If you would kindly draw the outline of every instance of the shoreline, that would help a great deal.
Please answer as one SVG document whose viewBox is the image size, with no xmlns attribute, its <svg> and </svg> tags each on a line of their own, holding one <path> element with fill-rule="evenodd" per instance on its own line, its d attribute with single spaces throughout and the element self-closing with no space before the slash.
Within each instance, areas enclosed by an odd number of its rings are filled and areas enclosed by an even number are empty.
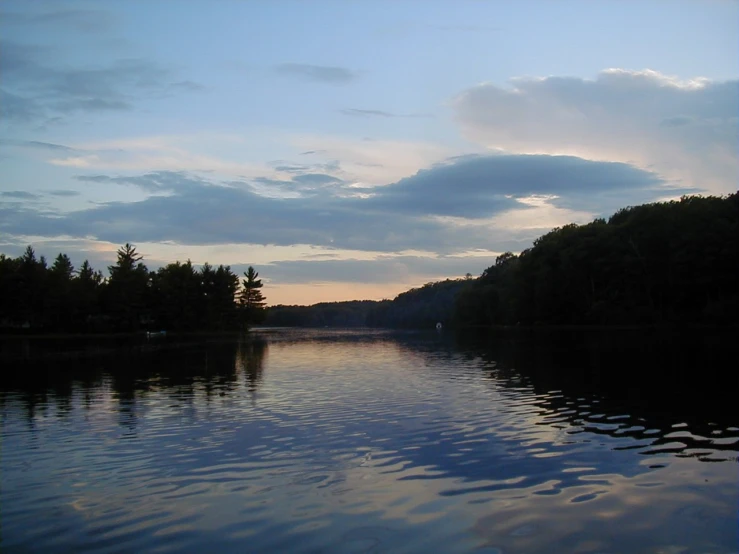
<svg viewBox="0 0 739 554">
<path fill-rule="evenodd" d="M 260 326 L 245 331 L 166 331 L 166 336 L 157 336 L 147 337 L 146 331 L 109 333 L 0 333 L 0 341 L 23 340 L 127 339 L 132 338 L 149 338 L 153 340 L 176 338 L 239 337 L 253 332 L 286 329 L 367 329 L 387 331 L 435 331 L 435 328 L 417 327 L 380 327 L 358 326 L 286 326 Z M 577 324 L 505 325 L 470 325 L 445 327 L 443 331 L 462 332 L 468 330 L 480 331 L 489 330 L 535 330 L 548 331 L 571 330 L 726 330 L 739 329 L 739 323 L 727 325 L 698 323 L 660 323 L 656 324 L 617 324 L 611 325 Z"/>
</svg>

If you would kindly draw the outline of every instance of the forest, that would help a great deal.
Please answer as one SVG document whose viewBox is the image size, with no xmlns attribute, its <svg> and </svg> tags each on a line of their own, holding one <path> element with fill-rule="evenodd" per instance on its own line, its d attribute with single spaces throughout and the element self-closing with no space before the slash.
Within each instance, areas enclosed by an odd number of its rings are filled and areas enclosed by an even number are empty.
<svg viewBox="0 0 739 554">
<path fill-rule="evenodd" d="M 13 258 L 0 254 L 0 326 L 5 332 L 26 330 L 48 332 L 131 332 L 143 330 L 204 331 L 236 330 L 260 323 L 271 326 L 433 328 L 437 322 L 457 328 L 517 325 L 582 325 L 739 324 L 739 192 L 725 197 L 684 197 L 679 200 L 623 208 L 607 219 L 600 218 L 584 225 L 571 224 L 556 228 L 535 240 L 532 247 L 518 254 L 504 252 L 478 278 L 448 279 L 405 291 L 392 300 L 321 303 L 310 306 L 274 306 L 267 309 L 258 273 L 250 266 L 242 280 L 226 266 L 195 268 L 190 261 L 172 263 L 151 272 L 130 243 L 118 250 L 116 263 L 108 268 L 107 278 L 85 261 L 77 271 L 65 254 L 59 254 L 50 266 L 29 246 L 21 257 Z"/>
<path fill-rule="evenodd" d="M 517 255 L 505 253 L 477 279 L 462 290 L 456 299 L 454 318 L 458 325 L 473 326 L 506 325 L 635 325 L 673 323 L 710 324 L 737 324 L 739 320 L 739 192 L 725 197 L 684 197 L 677 201 L 655 203 L 621 209 L 608 219 L 597 219 L 585 225 L 570 224 L 553 230 L 534 241 L 533 246 Z"/>
<path fill-rule="evenodd" d="M 281 305 L 269 307 L 266 315 L 265 324 L 271 326 L 326 327 L 375 327 L 398 328 L 433 328 L 437 322 L 450 323 L 456 296 L 466 281 L 449 279 L 444 281 L 428 283 L 418 288 L 414 288 L 400 294 L 393 300 L 372 301 L 368 300 L 359 301 L 325 302 L 309 306 Z"/>
<path fill-rule="evenodd" d="M 264 286 L 253 268 L 249 267 L 241 281 L 229 266 L 220 265 L 216 268 L 206 263 L 198 270 L 188 261 L 171 263 L 155 271 L 150 271 L 132 245 L 126 244 L 118 250 L 116 263 L 108 268 L 108 278 L 85 261 L 77 271 L 66 254 L 60 253 L 49 267 L 43 256 L 37 258 L 33 248 L 29 245 L 22 256 L 13 259 L 0 253 L 0 328 L 5 332 L 106 333 L 168 330 L 175 331 L 218 331 L 239 329 L 263 321 L 265 313 L 265 299 L 260 289 Z"/>
</svg>

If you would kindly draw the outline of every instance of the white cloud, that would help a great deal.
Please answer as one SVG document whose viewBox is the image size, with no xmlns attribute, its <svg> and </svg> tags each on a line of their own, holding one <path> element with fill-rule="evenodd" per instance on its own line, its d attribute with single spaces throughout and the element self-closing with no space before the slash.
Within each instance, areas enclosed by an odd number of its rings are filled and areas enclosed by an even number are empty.
<svg viewBox="0 0 739 554">
<path fill-rule="evenodd" d="M 489 148 L 521 153 L 567 154 L 591 159 L 626 162 L 654 171 L 676 184 L 718 194 L 728 193 L 736 189 L 739 166 L 737 159 L 739 110 L 739 81 L 716 82 L 703 78 L 681 80 L 651 70 L 639 71 L 608 69 L 592 80 L 565 77 L 521 78 L 513 80 L 508 88 L 486 83 L 466 90 L 453 101 L 456 118 L 465 137 Z"/>
<path fill-rule="evenodd" d="M 216 175 L 228 179 L 263 179 L 288 180 L 298 173 L 319 173 L 331 176 L 352 186 L 360 188 L 387 185 L 458 153 L 450 148 L 430 143 L 406 141 L 375 140 L 333 135 L 294 135 L 268 129 L 251 129 L 243 134 L 208 132 L 193 134 L 141 136 L 79 142 L 68 145 L 69 154 L 65 156 L 54 155 L 45 160 L 51 165 L 120 172 L 187 171 Z"/>
<path fill-rule="evenodd" d="M 72 156 L 64 158 L 52 158 L 48 160 L 49 164 L 66 167 L 87 168 L 96 166 L 99 159 L 94 154 L 89 156 Z"/>
<path fill-rule="evenodd" d="M 542 234 L 553 228 L 572 223 L 583 224 L 593 220 L 596 215 L 590 212 L 560 208 L 551 204 L 551 199 L 539 197 L 525 198 L 520 202 L 530 205 L 530 209 L 515 209 L 504 212 L 492 218 L 490 222 L 492 228 L 503 231 L 519 231 L 524 230 L 537 231 Z"/>
<path fill-rule="evenodd" d="M 236 135 L 212 133 L 203 133 L 197 136 L 190 135 L 148 136 L 123 138 L 111 140 L 87 141 L 70 145 L 71 155 L 64 157 L 54 157 L 46 160 L 53 165 L 103 170 L 128 171 L 146 171 L 154 169 L 158 171 L 188 171 L 219 174 L 225 177 L 254 177 L 268 175 L 279 175 L 266 162 L 244 161 L 243 156 L 237 156 L 236 152 L 248 151 L 251 141 Z M 216 155 L 205 153 L 204 150 L 219 150 L 228 154 Z"/>
</svg>

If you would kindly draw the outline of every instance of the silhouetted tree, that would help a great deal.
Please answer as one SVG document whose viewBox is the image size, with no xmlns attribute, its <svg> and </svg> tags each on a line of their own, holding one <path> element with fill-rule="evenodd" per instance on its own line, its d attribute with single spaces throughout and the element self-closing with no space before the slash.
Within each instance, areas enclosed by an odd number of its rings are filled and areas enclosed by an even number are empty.
<svg viewBox="0 0 739 554">
<path fill-rule="evenodd" d="M 100 302 L 100 298 L 104 280 L 101 272 L 93 270 L 88 260 L 85 260 L 80 268 L 76 278 L 73 279 L 72 286 L 72 292 L 74 296 L 76 316 L 77 320 L 76 327 L 77 330 L 95 330 L 94 320 L 100 316 L 101 309 Z"/>
<path fill-rule="evenodd" d="M 212 288 L 210 294 L 211 299 L 209 302 L 213 307 L 217 318 L 216 328 L 231 328 L 237 325 L 235 300 L 239 285 L 239 279 L 237 275 L 231 271 L 230 266 L 219 265 L 213 275 Z"/>
<path fill-rule="evenodd" d="M 265 315 L 265 299 L 260 290 L 263 286 L 262 282 L 258 277 L 259 275 L 251 265 L 244 274 L 245 278 L 242 281 L 242 288 L 239 300 L 242 322 L 243 325 L 247 327 L 252 324 L 264 321 Z"/>
<path fill-rule="evenodd" d="M 18 320 L 32 328 L 42 328 L 46 322 L 46 310 L 48 302 L 47 275 L 47 264 L 43 256 L 37 259 L 33 248 L 29 245 L 19 260 L 16 284 L 16 292 L 18 296 Z"/>
<path fill-rule="evenodd" d="M 146 313 L 149 285 L 149 271 L 142 261 L 143 257 L 139 254 L 131 244 L 127 243 L 117 251 L 117 261 L 115 265 L 109 266 L 110 277 L 106 288 L 106 307 L 108 312 L 115 320 L 118 328 L 122 330 L 136 330 L 140 328 L 142 316 Z"/>
<path fill-rule="evenodd" d="M 20 258 L 16 259 L 0 254 L 0 322 L 3 326 L 8 327 L 19 325 L 21 322 L 20 306 L 21 308 L 19 284 L 20 286 Z"/>
<path fill-rule="evenodd" d="M 74 268 L 67 254 L 60 253 L 55 260 L 47 274 L 48 295 L 47 316 L 50 327 L 55 330 L 69 329 L 75 316 L 72 292 L 72 283 Z"/>
<path fill-rule="evenodd" d="M 195 271 L 190 260 L 185 263 L 175 262 L 159 269 L 152 277 L 153 297 L 152 301 L 153 317 L 159 327 L 176 330 L 190 330 L 197 329 L 202 322 L 203 311 L 201 274 Z"/>
</svg>

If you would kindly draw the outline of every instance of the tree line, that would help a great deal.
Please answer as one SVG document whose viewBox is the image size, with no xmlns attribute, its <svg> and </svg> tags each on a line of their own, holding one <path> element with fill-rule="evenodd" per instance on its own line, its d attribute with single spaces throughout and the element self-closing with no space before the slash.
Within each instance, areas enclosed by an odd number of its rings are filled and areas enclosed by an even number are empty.
<svg viewBox="0 0 739 554">
<path fill-rule="evenodd" d="M 406 291 L 392 300 L 321 303 L 311 306 L 276 306 L 266 309 L 257 272 L 251 266 L 241 282 L 228 266 L 194 268 L 190 261 L 172 263 L 156 271 L 149 271 L 131 244 L 121 248 L 107 279 L 86 262 L 76 271 L 67 256 L 61 253 L 50 266 L 29 247 L 21 257 L 10 258 L 0 254 L 0 326 L 22 326 L 53 331 L 133 331 L 141 329 L 226 330 L 261 322 L 275 326 L 432 328 L 437 322 L 455 327 L 509 325 L 633 325 L 670 323 L 739 324 L 739 192 L 725 197 L 684 197 L 679 200 L 623 208 L 607 219 L 599 218 L 585 225 L 571 224 L 556 228 L 535 240 L 532 247 L 518 254 L 504 252 L 477 278 L 449 279 Z"/>
<path fill-rule="evenodd" d="M 379 303 L 371 300 L 364 300 L 360 301 L 324 302 L 308 306 L 294 305 L 278 305 L 269 307 L 266 314 L 265 325 L 283 327 L 360 327 L 367 326 L 368 313 Z"/>
<path fill-rule="evenodd" d="M 599 325 L 684 323 L 715 324 L 737 324 L 739 320 L 739 192 L 725 197 L 684 197 L 677 201 L 655 203 L 621 209 L 608 219 L 597 219 L 585 225 L 570 224 L 553 230 L 534 241 L 533 246 L 517 255 L 506 252 L 473 283 L 461 290 L 456 300 L 454 318 L 458 325 L 551 325 L 574 324 Z"/>
<path fill-rule="evenodd" d="M 265 299 L 260 289 L 264 286 L 253 267 L 249 267 L 241 281 L 229 266 L 220 265 L 216 268 L 207 263 L 197 270 L 190 261 L 171 263 L 155 271 L 149 270 L 140 255 L 132 245 L 126 244 L 118 250 L 116 263 L 108 267 L 108 278 L 86 261 L 76 270 L 67 255 L 60 253 L 49 267 L 43 256 L 37 257 L 32 246 L 28 246 L 21 256 L 13 258 L 0 254 L 0 325 L 7 330 L 20 329 L 49 332 L 134 332 L 142 330 L 165 330 L 184 331 L 207 330 L 233 330 L 264 321 Z"/>
<path fill-rule="evenodd" d="M 309 306 L 291 305 L 279 305 L 268 308 L 264 324 L 271 326 L 319 327 L 363 327 L 412 329 L 417 328 L 431 328 L 440 322 L 444 325 L 452 323 L 456 295 L 469 280 L 465 279 L 448 279 L 444 281 L 428 283 L 420 287 L 411 289 L 400 294 L 393 300 L 374 301 L 370 300 L 333 302 L 324 302 Z"/>
</svg>

